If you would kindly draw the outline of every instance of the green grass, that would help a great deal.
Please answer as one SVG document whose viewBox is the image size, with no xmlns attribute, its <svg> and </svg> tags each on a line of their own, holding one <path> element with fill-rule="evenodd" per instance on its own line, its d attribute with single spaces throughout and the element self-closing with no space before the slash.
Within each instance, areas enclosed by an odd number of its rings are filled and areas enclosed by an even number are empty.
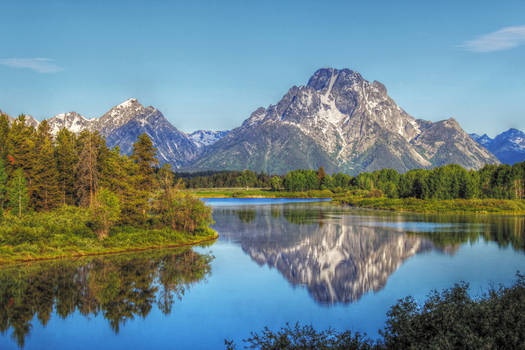
<svg viewBox="0 0 525 350">
<path fill-rule="evenodd" d="M 334 195 L 332 191 L 328 190 L 316 190 L 301 192 L 273 191 L 269 189 L 259 188 L 203 188 L 199 189 L 194 189 L 188 190 L 194 195 L 198 197 L 215 198 L 295 198 L 330 198 Z"/>
<path fill-rule="evenodd" d="M 398 199 L 393 199 L 384 197 L 376 198 L 369 198 L 357 196 L 348 196 L 340 198 L 335 198 L 337 202 L 360 208 L 364 208 L 422 213 L 456 213 L 489 214 L 502 214 L 525 215 L 525 200 L 484 199 L 465 199 L 443 200 L 424 200 L 412 198 Z"/>
<path fill-rule="evenodd" d="M 4 213 L 0 222 L 0 263 L 10 263 L 20 261 L 25 261 L 113 253 L 127 251 L 179 246 L 193 244 L 217 238 L 216 232 L 209 228 L 193 233 L 187 233 L 166 229 L 146 229 L 127 226 L 118 226 L 111 229 L 108 237 L 102 240 L 98 239 L 96 234 L 90 227 L 89 215 L 86 209 L 72 207 L 64 207 L 51 212 L 45 212 L 28 214 L 20 218 Z"/>
</svg>

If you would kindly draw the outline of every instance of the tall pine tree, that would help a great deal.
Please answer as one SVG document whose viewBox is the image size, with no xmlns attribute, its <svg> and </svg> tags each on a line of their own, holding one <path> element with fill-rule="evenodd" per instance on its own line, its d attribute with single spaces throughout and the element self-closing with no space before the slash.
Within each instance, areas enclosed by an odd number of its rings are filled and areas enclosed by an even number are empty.
<svg viewBox="0 0 525 350">
<path fill-rule="evenodd" d="M 8 150 L 8 137 L 10 129 L 9 120 L 8 121 L 8 116 L 4 114 L 3 114 L 1 115 L 0 116 L 0 160 L 1 158 L 4 162 L 7 160 Z"/>
<path fill-rule="evenodd" d="M 7 139 L 8 156 L 8 173 L 11 174 L 18 168 L 22 168 L 27 179 L 31 179 L 33 172 L 34 140 L 34 136 L 35 132 L 34 128 L 25 124 L 25 115 L 20 115 L 13 123 Z"/>
<path fill-rule="evenodd" d="M 22 169 L 18 167 L 18 169 L 14 171 L 13 176 L 10 181 L 8 185 L 7 192 L 9 201 L 9 205 L 15 215 L 21 216 L 27 209 L 29 201 L 28 189 L 27 188 L 27 183 Z"/>
<path fill-rule="evenodd" d="M 133 145 L 133 152 L 131 157 L 137 164 L 139 168 L 139 185 L 141 190 L 152 190 L 155 186 L 155 179 L 153 166 L 158 165 L 158 161 L 156 158 L 156 151 L 150 138 L 145 132 L 139 136 L 137 140 Z"/>
<path fill-rule="evenodd" d="M 0 159 L 0 209 L 4 209 L 7 202 L 7 186 L 8 178 L 6 170 L 4 166 L 4 163 L 2 159 Z"/>
<path fill-rule="evenodd" d="M 78 161 L 78 154 L 75 146 L 76 140 L 75 134 L 64 128 L 58 132 L 56 139 L 56 144 L 55 153 L 58 175 L 58 184 L 60 192 L 61 204 L 74 205 L 76 201 L 75 188 L 76 180 L 75 171 Z"/>
<path fill-rule="evenodd" d="M 44 137 L 43 142 L 38 148 L 38 154 L 35 160 L 34 167 L 34 176 L 32 189 L 31 204 L 33 208 L 47 210 L 57 207 L 60 202 L 60 194 L 58 184 L 58 173 L 54 155 L 54 149 L 49 137 Z"/>
<path fill-rule="evenodd" d="M 79 204 L 83 206 L 92 206 L 99 179 L 98 160 L 99 149 L 98 145 L 100 142 L 98 134 L 87 132 L 82 132 L 79 138 L 81 150 L 79 157 L 79 161 L 77 165 L 77 185 L 76 187 Z"/>
</svg>

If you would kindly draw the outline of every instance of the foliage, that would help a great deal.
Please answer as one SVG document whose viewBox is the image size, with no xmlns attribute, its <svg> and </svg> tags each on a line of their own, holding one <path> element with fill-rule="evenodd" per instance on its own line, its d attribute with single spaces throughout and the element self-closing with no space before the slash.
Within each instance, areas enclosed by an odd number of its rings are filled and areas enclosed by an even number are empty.
<svg viewBox="0 0 525 350">
<path fill-rule="evenodd" d="M 348 331 L 340 332 L 331 329 L 320 331 L 315 330 L 311 325 L 304 325 L 302 326 L 297 323 L 293 326 L 286 324 L 286 326 L 275 332 L 271 331 L 269 328 L 265 327 L 261 333 L 252 333 L 251 337 L 244 341 L 249 348 L 265 350 L 274 350 L 287 349 L 291 350 L 310 349 L 334 349 L 357 350 L 366 350 L 374 348 L 373 342 L 364 335 Z M 234 348 L 233 342 L 228 342 L 230 349 Z"/>
<path fill-rule="evenodd" d="M 425 200 L 413 198 L 402 198 L 394 199 L 382 197 L 378 198 L 370 197 L 367 192 L 366 196 L 346 195 L 335 200 L 348 205 L 358 207 L 375 209 L 429 213 L 465 213 L 488 214 L 514 214 L 521 215 L 525 213 L 525 200 L 487 199 L 464 199 L 442 200 Z"/>
<path fill-rule="evenodd" d="M 26 210 L 29 202 L 29 198 L 27 188 L 27 183 L 21 168 L 20 168 L 15 171 L 13 176 L 8 186 L 8 190 L 7 192 L 9 201 L 9 205 L 14 213 L 20 217 Z"/>
<path fill-rule="evenodd" d="M 97 193 L 95 199 L 93 206 L 91 208 L 91 216 L 95 226 L 95 230 L 100 240 L 106 238 L 111 227 L 119 220 L 121 212 L 119 200 L 117 196 L 106 188 L 100 188 Z"/>
<path fill-rule="evenodd" d="M 171 219 L 166 221 L 165 212 L 159 212 L 156 207 L 156 199 L 169 192 L 174 185 L 171 169 L 167 168 L 157 169 L 156 151 L 149 137 L 145 134 L 140 135 L 133 148 L 133 154 L 129 157 L 120 154 L 118 147 L 112 150 L 107 147 L 105 139 L 96 132 L 84 131 L 77 135 L 62 128 L 54 137 L 47 122 L 41 122 L 36 130 L 25 123 L 25 116 L 21 115 L 10 125 L 6 116 L 0 116 L 0 210 L 9 209 L 16 217 L 4 212 L 0 222 L 0 241 L 6 244 L 0 247 L 0 261 L 6 261 L 110 251 L 114 249 L 124 249 L 185 243 L 215 235 L 208 227 L 211 220 L 211 210 L 196 198 L 177 190 L 177 197 L 165 205 L 171 206 Z M 67 220 L 66 215 L 72 215 L 77 221 Z M 160 177 L 168 180 L 160 185 Z"/>
<path fill-rule="evenodd" d="M 387 313 L 387 319 L 384 329 L 379 331 L 382 337 L 374 342 L 365 335 L 348 331 L 337 332 L 331 329 L 319 331 L 310 326 L 288 325 L 275 332 L 265 327 L 261 333 L 254 333 L 243 342 L 249 348 L 265 350 L 276 349 L 375 349 L 379 350 L 404 349 L 523 349 L 525 342 L 525 277 L 518 273 L 516 281 L 512 286 L 493 288 L 479 298 L 472 298 L 468 292 L 469 284 L 461 283 L 441 292 L 433 291 L 427 298 L 423 305 L 418 304 L 413 297 L 407 297 L 398 301 Z M 225 340 L 226 349 L 236 349 L 233 341 Z"/>
<path fill-rule="evenodd" d="M 405 298 L 392 307 L 388 314 L 385 328 L 381 333 L 384 339 L 384 348 L 389 349 L 500 349 L 515 349 L 522 348 L 525 342 L 525 277 L 518 273 L 517 280 L 512 287 L 499 287 L 499 289 L 492 289 L 480 299 L 472 299 L 468 292 L 468 284 L 464 283 L 456 284 L 453 288 L 439 292 L 435 291 L 430 294 L 423 305 L 418 305 L 412 297 Z"/>
<path fill-rule="evenodd" d="M 64 206 L 51 211 L 46 211 L 27 213 L 19 217 L 5 212 L 0 221 L 0 263 L 5 263 L 17 261 L 70 256 L 79 256 L 138 249 L 153 248 L 189 244 L 212 239 L 216 237 L 216 233 L 207 227 L 193 233 L 183 232 L 159 225 L 158 227 L 142 228 L 119 224 L 113 226 L 103 240 L 99 239 L 97 233 L 99 227 L 93 217 L 91 209 L 72 206 Z"/>
<path fill-rule="evenodd" d="M 278 176 L 273 176 L 271 179 L 271 188 L 273 191 L 277 191 L 282 190 L 283 186 L 282 183 L 282 179 Z"/>
</svg>

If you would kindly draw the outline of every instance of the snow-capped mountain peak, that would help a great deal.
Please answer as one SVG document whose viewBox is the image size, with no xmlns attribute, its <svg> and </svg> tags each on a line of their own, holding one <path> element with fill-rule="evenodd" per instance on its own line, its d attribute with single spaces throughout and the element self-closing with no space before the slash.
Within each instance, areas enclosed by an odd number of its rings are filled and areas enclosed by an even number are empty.
<svg viewBox="0 0 525 350">
<path fill-rule="evenodd" d="M 50 127 L 50 131 L 54 136 L 61 130 L 59 129 L 65 128 L 74 133 L 79 133 L 84 130 L 92 130 L 97 121 L 96 119 L 88 119 L 74 111 L 71 112 L 59 114 L 47 120 Z"/>
</svg>

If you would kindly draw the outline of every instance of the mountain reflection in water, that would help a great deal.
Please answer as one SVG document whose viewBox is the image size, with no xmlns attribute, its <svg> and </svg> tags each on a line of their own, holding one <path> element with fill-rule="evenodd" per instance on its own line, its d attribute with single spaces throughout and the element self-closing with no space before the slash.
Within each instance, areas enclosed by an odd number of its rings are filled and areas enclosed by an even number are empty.
<svg viewBox="0 0 525 350">
<path fill-rule="evenodd" d="M 183 250 L 158 251 L 81 259 L 75 261 L 63 260 L 0 268 L 0 331 L 4 334 L 10 329 L 19 346 L 23 347 L 25 338 L 30 332 L 34 315 L 45 326 L 51 318 L 54 308 L 57 315 L 64 318 L 76 311 L 85 316 L 102 314 L 116 334 L 119 332 L 119 327 L 129 319 L 137 317 L 145 318 L 151 310 L 154 303 L 165 314 L 171 313 L 175 297 L 180 300 L 190 286 L 206 277 L 210 272 L 210 263 L 212 258 L 208 255 L 202 255 L 187 249 Z"/>
<path fill-rule="evenodd" d="M 304 286 L 316 302 L 327 305 L 339 303 L 345 304 L 355 302 L 368 292 L 381 290 L 386 284 L 389 276 L 409 258 L 417 254 L 434 250 L 446 254 L 454 254 L 462 243 L 477 241 L 480 237 L 488 241 L 495 241 L 504 246 L 510 244 L 516 249 L 524 250 L 524 218 L 484 217 L 466 219 L 461 217 L 417 216 L 375 213 L 367 217 L 366 212 L 350 211 L 328 205 L 297 205 L 268 206 L 214 207 L 215 228 L 222 238 L 236 242 L 258 264 L 275 268 L 294 286 Z"/>
</svg>

